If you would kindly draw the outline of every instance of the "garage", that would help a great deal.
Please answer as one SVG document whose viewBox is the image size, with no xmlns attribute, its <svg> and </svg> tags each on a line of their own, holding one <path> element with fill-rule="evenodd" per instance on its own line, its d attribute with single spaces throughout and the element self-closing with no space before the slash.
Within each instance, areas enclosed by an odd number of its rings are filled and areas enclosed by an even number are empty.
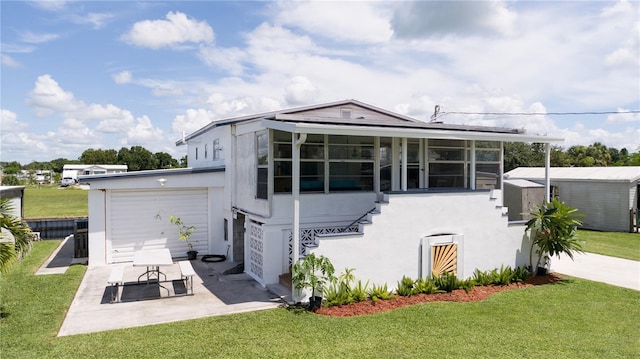
<svg viewBox="0 0 640 359">
<path fill-rule="evenodd" d="M 208 188 L 193 188 L 165 189 L 158 190 L 114 190 L 110 191 L 107 209 L 107 228 L 111 229 L 111 233 L 107 233 L 107 259 L 107 263 L 132 262 L 134 251 L 145 249 L 169 248 L 173 257 L 186 257 L 187 246 L 186 242 L 178 240 L 177 227 L 168 220 L 170 216 L 179 216 L 186 225 L 195 226 L 195 230 L 190 239 L 194 249 L 203 254 L 208 252 Z"/>
</svg>

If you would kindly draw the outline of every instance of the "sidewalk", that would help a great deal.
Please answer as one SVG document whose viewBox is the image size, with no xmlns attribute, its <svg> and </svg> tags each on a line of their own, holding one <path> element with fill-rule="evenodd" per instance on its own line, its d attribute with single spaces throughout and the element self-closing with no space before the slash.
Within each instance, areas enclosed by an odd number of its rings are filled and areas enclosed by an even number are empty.
<svg viewBox="0 0 640 359">
<path fill-rule="evenodd" d="M 631 260 L 612 257 L 589 253 L 583 253 L 581 254 L 575 254 L 573 262 L 567 255 L 562 255 L 560 259 L 556 257 L 552 258 L 551 263 L 551 271 L 571 276 L 609 284 L 621 287 L 628 288 L 640 291 L 640 262 Z"/>
</svg>

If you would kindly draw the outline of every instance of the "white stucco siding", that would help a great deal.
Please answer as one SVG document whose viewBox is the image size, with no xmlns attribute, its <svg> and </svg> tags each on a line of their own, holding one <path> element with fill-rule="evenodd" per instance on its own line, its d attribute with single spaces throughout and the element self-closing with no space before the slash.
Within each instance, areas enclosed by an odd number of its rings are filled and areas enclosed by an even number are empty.
<svg viewBox="0 0 640 359">
<path fill-rule="evenodd" d="M 489 192 L 398 195 L 390 196 L 389 203 L 382 206 L 381 213 L 373 216 L 373 224 L 365 225 L 363 236 L 353 236 L 337 239 L 323 239 L 313 252 L 329 257 L 338 271 L 354 267 L 356 279 L 370 280 L 377 284 L 386 284 L 393 289 L 404 274 L 415 279 L 419 275 L 421 263 L 420 252 L 420 244 L 422 239 L 428 236 L 444 234 L 455 234 L 458 241 L 458 276 L 464 278 L 470 277 L 475 269 L 488 270 L 505 265 L 514 267 L 528 264 L 529 245 L 522 226 L 509 226 L 507 217 L 502 214 L 502 208 L 496 206 L 496 201 L 489 198 Z"/>
<path fill-rule="evenodd" d="M 356 192 L 352 193 L 309 194 L 300 194 L 300 217 L 301 225 L 311 225 L 317 222 L 336 222 L 341 223 L 347 221 L 353 221 L 370 210 L 375 207 L 376 194 L 371 192 Z M 293 209 L 292 198 L 290 194 L 277 194 L 272 197 L 272 215 L 270 223 L 277 223 L 283 220 L 290 224 L 293 213 Z"/>
<path fill-rule="evenodd" d="M 196 228 L 190 239 L 194 249 L 200 252 L 208 252 L 209 247 L 208 242 L 208 194 L 206 189 L 178 189 L 163 191 L 113 191 L 110 197 L 111 207 L 108 213 L 111 231 L 107 245 L 108 252 L 107 261 L 111 263 L 128 262 L 132 260 L 134 251 L 145 249 L 170 248 L 173 257 L 186 257 L 187 245 L 184 241 L 180 241 L 176 225 L 170 223 L 168 218 L 172 215 L 180 217 L 185 224 Z"/>
</svg>

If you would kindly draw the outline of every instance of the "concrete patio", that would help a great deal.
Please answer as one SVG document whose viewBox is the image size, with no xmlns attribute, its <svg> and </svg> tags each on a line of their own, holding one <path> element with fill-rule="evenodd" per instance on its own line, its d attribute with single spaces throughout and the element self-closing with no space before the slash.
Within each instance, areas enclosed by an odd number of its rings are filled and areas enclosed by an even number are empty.
<svg viewBox="0 0 640 359">
<path fill-rule="evenodd" d="M 58 334 L 63 336 L 142 326 L 221 315 L 276 308 L 284 304 L 290 296 L 290 290 L 278 285 L 265 289 L 246 274 L 223 274 L 229 269 L 233 268 L 238 264 L 230 261 L 215 263 L 209 263 L 193 259 L 192 264 L 197 274 L 193 282 L 194 295 L 166 297 L 167 292 L 160 288 L 163 299 L 137 300 L 140 293 L 138 286 L 125 284 L 122 302 L 110 304 L 111 288 L 106 284 L 113 266 L 89 267 L 85 274 Z M 68 266 L 84 260 L 73 258 L 73 238 L 69 237 L 65 240 L 36 274 L 40 275 L 64 273 Z M 162 284 L 169 288 L 171 294 L 180 293 L 180 286 L 170 280 L 180 279 L 180 273 L 177 263 L 170 267 L 163 268 L 169 282 Z M 135 267 L 125 263 L 124 278 L 125 283 L 134 283 L 145 268 Z"/>
</svg>

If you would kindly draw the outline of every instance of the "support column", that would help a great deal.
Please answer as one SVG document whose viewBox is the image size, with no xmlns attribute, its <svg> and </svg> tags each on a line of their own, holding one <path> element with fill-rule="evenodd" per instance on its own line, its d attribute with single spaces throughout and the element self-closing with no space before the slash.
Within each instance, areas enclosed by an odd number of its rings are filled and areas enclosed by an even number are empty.
<svg viewBox="0 0 640 359">
<path fill-rule="evenodd" d="M 307 135 L 305 133 L 297 135 L 296 133 L 292 133 L 292 190 L 293 212 L 292 248 L 292 265 L 299 261 L 300 226 L 299 222 L 300 212 L 300 206 L 299 202 L 300 190 L 300 150 L 301 146 L 306 140 Z M 296 302 L 300 300 L 296 296 L 296 289 L 292 284 L 292 297 Z"/>
<path fill-rule="evenodd" d="M 401 167 L 402 171 L 401 176 L 401 190 L 403 191 L 407 191 L 407 172 L 408 174 L 407 165 L 407 157 L 408 159 L 407 152 L 407 138 L 402 138 L 401 143 Z"/>
<path fill-rule="evenodd" d="M 471 140 L 470 142 L 469 140 L 470 146 L 470 182 L 469 187 L 472 191 L 476 189 L 476 151 L 475 140 Z"/>
<path fill-rule="evenodd" d="M 544 146 L 545 150 L 545 199 L 547 203 L 550 202 L 550 144 L 546 142 Z"/>
</svg>

